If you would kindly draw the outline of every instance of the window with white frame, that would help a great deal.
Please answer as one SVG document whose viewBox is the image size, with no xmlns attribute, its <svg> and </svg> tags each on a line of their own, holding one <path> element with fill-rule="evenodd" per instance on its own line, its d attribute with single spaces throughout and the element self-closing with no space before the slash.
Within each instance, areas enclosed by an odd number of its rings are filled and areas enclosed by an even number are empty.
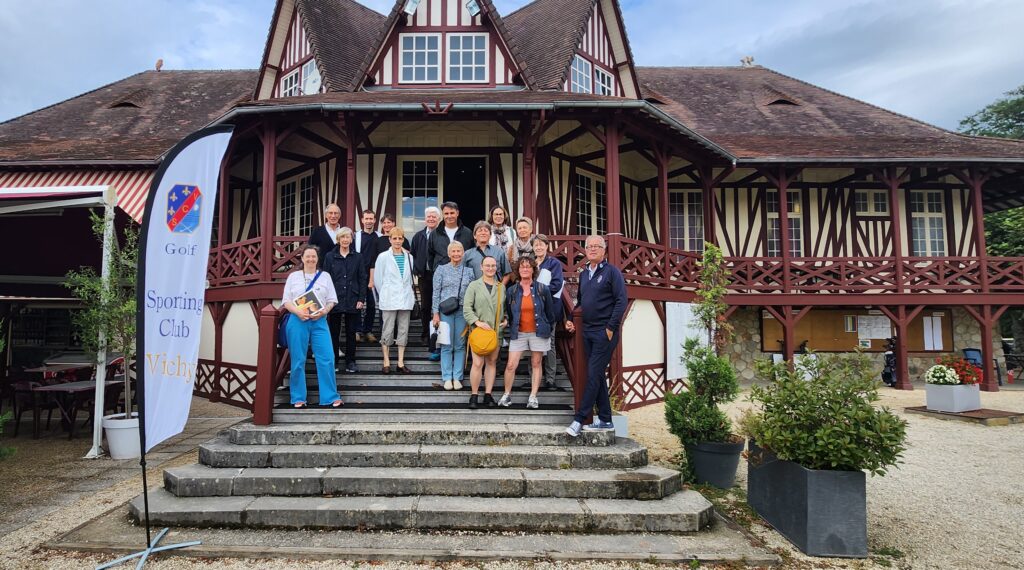
<svg viewBox="0 0 1024 570">
<path fill-rule="evenodd" d="M 278 235 L 285 236 L 309 236 L 313 230 L 314 194 L 314 178 L 311 174 L 284 183 L 279 186 L 278 199 Z"/>
<path fill-rule="evenodd" d="M 488 44 L 488 34 L 448 34 L 447 38 L 448 46 L 448 82 L 455 83 L 479 83 L 488 81 L 488 66 L 487 62 Z"/>
<path fill-rule="evenodd" d="M 614 96 L 615 92 L 614 77 L 609 73 L 595 66 L 594 69 L 594 93 L 599 95 Z"/>
<path fill-rule="evenodd" d="M 674 191 L 669 194 L 669 246 L 673 248 L 699 252 L 704 250 L 703 209 L 701 192 L 679 191 Z"/>
<path fill-rule="evenodd" d="M 802 209 L 799 191 L 787 191 L 787 196 L 789 255 L 793 257 L 802 257 L 802 218 L 801 213 Z M 767 191 L 766 206 L 768 221 L 767 236 L 767 255 L 771 257 L 776 256 L 781 256 L 781 226 L 779 216 L 779 196 L 777 191 Z"/>
<path fill-rule="evenodd" d="M 281 84 L 281 96 L 284 97 L 296 96 L 301 94 L 301 69 L 295 69 L 284 77 Z"/>
<path fill-rule="evenodd" d="M 946 216 L 945 218 L 943 191 L 911 191 L 909 195 L 909 202 L 911 221 L 911 233 L 913 254 L 917 256 L 942 256 L 946 254 L 945 238 Z"/>
<path fill-rule="evenodd" d="M 858 215 L 887 215 L 889 212 L 888 194 L 886 190 L 856 190 L 854 195 L 855 201 L 855 210 Z"/>
<path fill-rule="evenodd" d="M 577 93 L 592 93 L 592 64 L 580 55 L 576 55 L 573 60 L 571 69 L 570 84 L 570 91 Z"/>
<path fill-rule="evenodd" d="M 578 173 L 576 182 L 577 188 L 577 230 L 580 235 L 590 235 L 596 233 L 602 234 L 606 232 L 607 222 L 607 209 L 606 200 L 607 194 L 605 181 Z"/>
<path fill-rule="evenodd" d="M 401 226 L 406 233 L 411 234 L 423 227 L 425 222 L 424 210 L 430 206 L 438 207 L 438 194 L 439 164 L 437 160 L 406 160 L 402 162 L 401 193 Z"/>
<path fill-rule="evenodd" d="M 400 34 L 400 83 L 439 83 L 441 78 L 440 73 L 440 34 Z"/>
</svg>

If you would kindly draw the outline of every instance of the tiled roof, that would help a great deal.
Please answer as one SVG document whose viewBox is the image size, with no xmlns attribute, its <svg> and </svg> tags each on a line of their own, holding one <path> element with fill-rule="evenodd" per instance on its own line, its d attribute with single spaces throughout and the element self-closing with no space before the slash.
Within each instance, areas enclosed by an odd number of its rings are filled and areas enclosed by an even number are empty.
<svg viewBox="0 0 1024 570">
<path fill-rule="evenodd" d="M 365 73 L 364 65 L 369 65 L 367 54 L 374 51 L 378 44 L 378 38 L 388 18 L 352 0 L 296 0 L 296 8 L 303 17 L 312 50 L 319 64 L 326 89 L 336 91 L 352 91 Z"/>
<path fill-rule="evenodd" d="M 188 134 L 212 122 L 238 102 L 250 98 L 257 75 L 254 70 L 237 71 L 147 71 L 31 113 L 0 123 L 0 164 L 39 161 L 123 162 L 154 161 Z"/>
<path fill-rule="evenodd" d="M 687 127 L 717 144 L 741 160 L 806 160 L 951 159 L 1024 159 L 1024 141 L 972 137 L 951 132 L 824 89 L 762 67 L 640 67 L 636 70 L 648 98 L 659 101 L 658 107 Z M 788 100 L 789 104 L 776 104 L 779 99 Z"/>
<path fill-rule="evenodd" d="M 432 107 L 438 103 L 443 107 L 449 103 L 460 104 L 541 104 L 559 102 L 595 102 L 622 101 L 604 96 L 556 91 L 541 91 L 494 89 L 460 90 L 434 89 L 378 89 L 353 92 L 329 92 L 306 96 L 297 96 L 244 102 L 238 105 L 239 108 L 266 107 L 298 107 L 306 105 L 330 105 L 334 104 L 373 105 L 411 104 L 416 105 L 426 103 Z"/>
<path fill-rule="evenodd" d="M 537 0 L 504 17 L 504 23 L 519 47 L 520 52 L 533 80 L 532 87 L 536 89 L 561 89 L 566 79 L 569 67 L 576 49 L 583 37 L 596 0 Z"/>
</svg>

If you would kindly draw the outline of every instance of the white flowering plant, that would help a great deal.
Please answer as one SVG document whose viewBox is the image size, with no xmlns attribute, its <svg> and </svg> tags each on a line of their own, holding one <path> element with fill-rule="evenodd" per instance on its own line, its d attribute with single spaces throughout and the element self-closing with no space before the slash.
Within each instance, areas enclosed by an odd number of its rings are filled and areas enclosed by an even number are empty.
<svg viewBox="0 0 1024 570">
<path fill-rule="evenodd" d="M 957 385 L 961 383 L 959 375 L 953 368 L 941 364 L 937 364 L 929 368 L 924 375 L 925 382 L 929 384 L 946 385 Z"/>
</svg>

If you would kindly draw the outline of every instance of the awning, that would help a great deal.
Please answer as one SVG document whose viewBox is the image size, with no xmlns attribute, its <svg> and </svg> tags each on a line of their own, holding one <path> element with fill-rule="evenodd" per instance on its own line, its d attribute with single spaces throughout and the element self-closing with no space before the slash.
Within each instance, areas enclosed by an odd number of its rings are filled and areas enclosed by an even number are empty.
<svg viewBox="0 0 1024 570">
<path fill-rule="evenodd" d="M 145 201 L 156 170 L 51 170 L 49 171 L 0 172 L 0 198 L 15 199 L 28 199 L 79 195 L 96 187 L 115 186 L 118 198 L 118 206 L 137 222 L 141 223 L 145 207 Z"/>
</svg>

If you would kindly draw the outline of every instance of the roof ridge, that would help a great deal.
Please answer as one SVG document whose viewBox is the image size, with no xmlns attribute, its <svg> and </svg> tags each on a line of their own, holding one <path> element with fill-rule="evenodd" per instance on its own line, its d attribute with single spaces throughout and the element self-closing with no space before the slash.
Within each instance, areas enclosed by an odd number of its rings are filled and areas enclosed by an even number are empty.
<svg viewBox="0 0 1024 570">
<path fill-rule="evenodd" d="M 504 41 L 510 52 L 510 55 L 519 69 L 521 77 L 528 88 L 532 88 L 534 84 L 532 73 L 523 55 L 516 39 L 508 29 L 504 22 L 503 18 L 491 0 L 481 0 L 487 11 L 492 25 L 500 39 Z"/>
<path fill-rule="evenodd" d="M 93 89 L 51 104 L 8 119 L 4 121 L 0 121 L 0 126 L 10 123 L 28 116 L 33 115 L 54 107 L 91 94 L 124 81 L 146 73 L 155 70 L 145 70 L 126 77 L 97 87 Z"/>
</svg>

